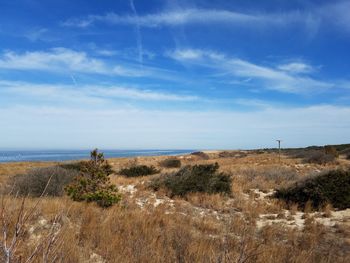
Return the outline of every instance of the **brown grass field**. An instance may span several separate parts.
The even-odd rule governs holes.
[[[302,163],[300,159],[285,156],[279,161],[277,154],[248,152],[246,156],[220,158],[217,151],[210,151],[208,161],[193,155],[179,156],[183,165],[190,164],[219,163],[220,170],[232,175],[232,196],[214,195],[195,193],[182,198],[169,198],[164,191],[153,192],[148,186],[149,179],[157,175],[133,178],[126,178],[116,174],[112,175],[111,181],[119,187],[119,191],[122,195],[122,201],[108,209],[103,209],[93,204],[74,202],[66,197],[48,198],[27,198],[21,209],[22,198],[6,195],[2,197],[2,216],[1,249],[8,247],[15,236],[16,225],[21,227],[16,242],[16,262],[44,262],[88,262],[92,263],[113,262],[237,262],[350,262],[350,209],[337,211],[326,205],[322,211],[312,211],[311,207],[301,211],[295,206],[287,207],[284,203],[268,197],[275,189],[288,185],[301,178],[333,169],[350,167],[350,161],[340,158],[337,163],[322,165]],[[36,167],[52,166],[58,163],[29,162],[25,163],[0,163],[0,183],[4,186],[10,177]],[[168,157],[117,158],[109,159],[110,163],[116,171],[133,163],[153,165],[165,172],[173,170],[159,167],[159,162]]]

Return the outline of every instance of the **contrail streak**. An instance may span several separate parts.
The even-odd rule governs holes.
[[[72,80],[75,86],[76,84],[77,86],[77,82],[74,76],[72,74],[70,75]]]
[[[143,63],[143,53],[142,38],[140,28],[140,24],[138,15],[135,7],[134,2],[133,0],[130,0],[130,5],[133,12],[136,18],[136,23],[137,45],[138,51],[139,61],[142,66]]]

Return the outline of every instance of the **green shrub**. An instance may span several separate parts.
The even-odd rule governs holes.
[[[181,167],[181,161],[179,159],[175,158],[170,158],[166,159],[160,162],[160,166],[167,168],[177,168]]]
[[[96,202],[99,206],[104,207],[108,207],[120,201],[121,197],[117,192],[117,187],[111,184],[109,176],[113,171],[111,167],[105,159],[102,153],[98,153],[97,149],[91,152],[91,160],[89,161],[81,162],[81,171],[80,176],[76,177],[74,181],[69,185],[65,189],[68,195],[75,201],[79,201]]]
[[[27,195],[35,197],[41,196],[42,194],[50,196],[62,196],[64,193],[64,187],[72,181],[78,174],[78,172],[71,170],[64,169],[55,165],[54,167],[49,167],[32,169],[28,173],[15,176],[11,179],[10,184],[12,189],[12,193],[25,196]]]
[[[309,200],[313,207],[317,209],[328,203],[330,203],[334,208],[345,209],[350,207],[350,171],[334,170],[336,171],[331,171],[325,174],[313,177],[300,182],[291,187],[283,189],[277,190],[274,196],[277,198],[285,200],[288,203],[297,203],[300,207],[304,207]]]
[[[123,175],[127,177],[135,177],[151,175],[158,173],[159,173],[159,169],[158,171],[154,166],[138,165],[134,165],[128,168],[124,168],[119,171],[119,174]]]
[[[187,166],[174,173],[164,175],[154,179],[151,183],[151,187],[155,190],[157,190],[163,187],[167,188],[170,192],[170,196],[183,196],[189,193],[197,192],[216,193],[222,193],[231,194],[231,177],[223,173],[218,172],[219,165],[216,162],[215,164]]]

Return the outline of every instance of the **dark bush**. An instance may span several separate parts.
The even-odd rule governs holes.
[[[210,159],[209,155],[201,151],[199,151],[191,153],[191,155],[197,156],[201,158],[202,159],[206,160]]]
[[[27,195],[37,197],[41,196],[42,194],[50,196],[62,196],[64,193],[64,187],[72,181],[78,174],[78,172],[71,170],[64,169],[55,165],[54,167],[38,168],[31,170],[26,174],[18,175],[11,179],[10,185],[13,187],[12,194]],[[43,193],[46,186],[47,186],[45,193]]]
[[[181,161],[179,159],[175,158],[170,158],[166,159],[160,162],[160,166],[167,168],[177,168],[181,167]]]
[[[346,149],[350,150],[350,144],[340,144],[338,145],[330,145],[333,146],[338,152],[342,152],[346,150]]]
[[[335,170],[322,175],[317,176],[310,178],[298,183],[291,187],[278,190],[277,191],[274,196],[277,198],[285,200],[288,203],[297,203],[300,207],[304,207],[309,200],[313,207],[317,209],[328,203],[330,203],[334,208],[345,209],[350,207],[350,171]]]
[[[337,157],[333,154],[328,154],[324,151],[312,151],[307,154],[306,154],[304,158],[304,162],[308,163],[323,164],[331,163],[335,162]]]
[[[236,151],[223,151],[219,153],[219,157],[222,158],[242,158],[247,156],[248,154],[246,152]]]
[[[327,155],[331,155],[335,157],[336,159],[339,155],[339,154],[337,150],[334,146],[326,145],[324,148],[325,154]]]
[[[76,177],[74,181],[65,188],[68,195],[75,201],[79,201],[96,202],[99,206],[104,207],[108,207],[120,201],[121,197],[117,192],[117,187],[111,184],[110,181],[109,175],[113,172],[112,168],[109,164],[104,158],[103,153],[98,153],[97,149],[91,152],[91,157],[90,161],[81,162],[81,168],[80,176]]]
[[[346,148],[341,151],[342,154],[350,154],[350,147],[348,148]]]
[[[135,177],[151,175],[159,173],[159,169],[158,171],[154,166],[138,165],[134,165],[128,168],[124,168],[119,171],[119,174],[123,175],[127,177]]]
[[[346,159],[350,160],[350,148],[345,148],[347,149],[342,150],[340,153],[344,155]]]
[[[253,151],[253,153],[258,154],[263,154],[267,152],[268,151],[262,150],[257,150]]]
[[[163,187],[167,188],[170,192],[170,196],[183,196],[189,193],[197,192],[216,193],[222,193],[231,194],[231,183],[232,181],[230,176],[223,173],[218,172],[219,165],[217,163],[215,164],[203,165],[187,166],[174,173],[161,176],[155,179],[151,182],[151,186],[155,191]]]

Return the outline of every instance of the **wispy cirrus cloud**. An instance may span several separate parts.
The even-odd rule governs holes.
[[[146,89],[142,89],[130,87],[111,85],[108,86],[80,85],[78,89],[77,86],[57,84],[39,84],[27,82],[9,81],[0,81],[0,94],[9,94],[27,97],[25,98],[32,97],[44,101],[55,101],[59,103],[72,102],[84,102],[99,103],[112,102],[116,99],[124,99],[148,101],[188,102],[203,100],[199,96],[179,94],[161,91],[157,91]]]
[[[313,66],[302,62],[289,62],[291,63],[282,64],[278,66],[278,69],[291,73],[297,73],[295,74],[304,73],[310,73],[316,70],[315,69]]]
[[[96,59],[91,58],[84,52],[80,52],[69,49],[63,48],[54,48],[47,51],[36,51],[20,53],[16,53],[12,51],[7,51],[2,54],[0,58],[0,68],[7,69],[34,70],[39,70],[54,71],[60,69],[65,69],[73,71],[90,73],[92,72],[105,74],[111,70],[102,62]]]
[[[46,28],[36,28],[27,32],[24,36],[28,39],[33,42],[43,39],[43,37],[48,31],[48,29]]]
[[[143,27],[173,26],[175,26],[193,23],[230,22],[235,23],[250,23],[269,20],[267,17],[256,15],[250,15],[237,12],[222,10],[187,9],[187,10],[166,11],[161,13],[149,14],[141,16],[131,15],[119,15],[115,13],[110,13],[103,15],[93,15],[83,18],[72,18],[62,23],[63,26],[71,26],[85,28],[97,22],[101,22],[113,24],[130,25],[139,25]]]
[[[304,29],[312,35],[320,29],[322,25],[333,26],[345,31],[350,31],[349,15],[350,5],[350,1],[339,1],[333,3],[315,6],[308,8],[276,12],[263,12],[255,10],[250,12],[237,10],[236,11],[223,9],[200,9],[196,8],[184,9],[167,10],[157,13],[139,15],[131,14],[119,14],[112,12],[104,14],[96,14],[78,18],[71,18],[61,23],[62,26],[85,28],[97,23],[106,23],[116,25],[133,25],[139,27],[156,27],[169,26],[173,27],[191,24],[227,24],[234,26],[256,28],[276,26],[289,26],[298,25]]]
[[[333,87],[333,83],[318,80],[303,73],[308,73],[312,68],[311,66],[298,62],[280,65],[275,66],[277,67],[261,65],[245,60],[228,56],[218,52],[208,50],[192,49],[181,49],[165,53],[168,55],[168,56],[183,63],[191,63],[198,66],[211,68],[225,74],[231,75],[234,78],[244,78],[243,82],[247,80],[255,85],[267,89],[290,93],[298,93],[321,92]]]
[[[78,51],[66,48],[58,47],[60,48],[54,48],[44,51],[29,51],[21,53],[12,51],[5,51],[0,56],[0,69],[21,70],[37,70],[53,72],[76,72],[90,74],[94,74],[111,75],[131,77],[145,77],[150,76],[160,78],[165,78],[170,77],[170,74],[166,76],[168,74],[165,70],[144,66],[141,68],[136,65],[115,64],[109,63],[103,60],[89,56],[85,51]]]

